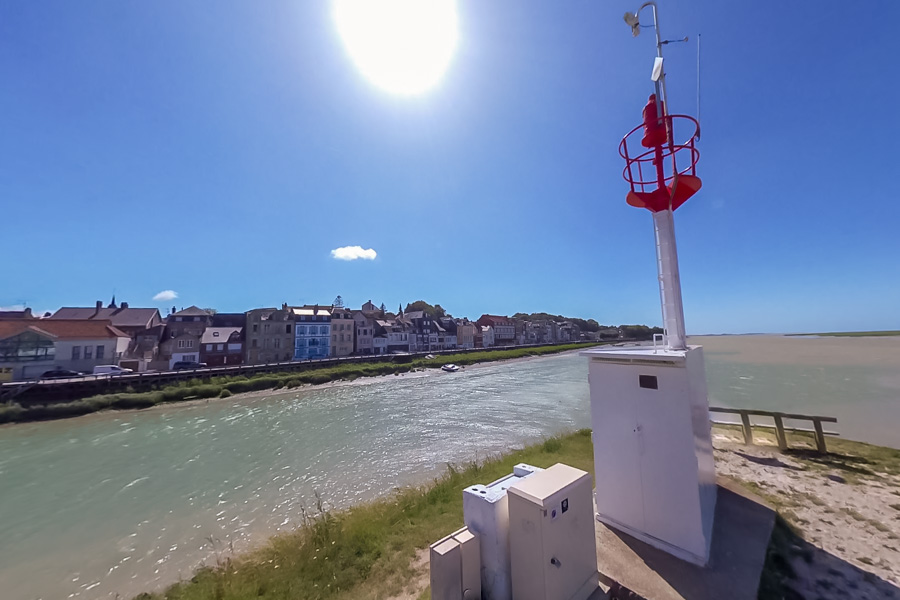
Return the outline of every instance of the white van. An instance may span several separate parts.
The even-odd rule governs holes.
[[[93,368],[93,374],[96,375],[110,375],[108,376],[117,375],[127,374],[133,372],[133,370],[128,368],[122,368],[118,366],[114,365],[98,365]]]

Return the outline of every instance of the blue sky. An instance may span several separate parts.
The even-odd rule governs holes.
[[[116,297],[138,306],[202,305],[228,312],[287,303],[329,303],[338,293],[353,307],[369,299],[391,308],[419,299],[440,303],[454,315],[545,311],[615,323],[660,323],[650,213],[626,205],[617,141],[636,124],[651,86],[652,29],[633,40],[621,14],[638,4],[591,0],[564,2],[460,1],[458,49],[441,84],[423,95],[403,98],[384,92],[359,74],[337,33],[329,2],[161,1],[149,2],[13,2],[0,4],[0,204],[2,211],[0,307],[26,303],[40,311]],[[705,187],[675,214],[688,333],[900,328],[900,250],[894,213],[900,117],[893,34],[900,10],[897,2],[729,2],[698,0],[661,3],[663,37],[691,36],[691,43],[667,46],[666,54],[671,110],[696,113],[696,33],[703,33],[701,175]],[[378,251],[375,260],[336,261],[330,251],[351,244]],[[175,302],[152,301],[160,290],[176,290]]]

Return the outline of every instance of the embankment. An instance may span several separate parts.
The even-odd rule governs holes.
[[[397,355],[378,361],[343,363],[311,368],[301,364],[305,370],[262,374],[254,376],[200,376],[147,391],[127,390],[121,393],[101,394],[69,401],[45,402],[12,402],[0,406],[0,424],[74,417],[103,410],[121,410],[149,408],[158,404],[219,397],[228,397],[234,394],[273,389],[294,388],[305,385],[323,384],[333,381],[396,374],[425,369],[438,368],[449,361],[462,366],[480,363],[552,354],[588,347],[592,344],[564,344],[559,345],[488,351],[456,352],[451,357],[439,356],[430,359],[411,355]]]

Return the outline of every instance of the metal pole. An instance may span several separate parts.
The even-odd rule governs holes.
[[[686,350],[686,338],[679,270],[678,266],[673,214],[670,196],[670,204],[668,209],[654,213],[653,217],[657,256],[658,275],[660,291],[662,316],[667,348],[673,350]],[[669,111],[665,78],[665,64],[656,84],[657,96],[662,98],[662,102],[658,103],[658,115],[665,120]],[[662,59],[662,42],[658,20],[657,7],[655,2],[651,1],[641,5],[638,12],[648,6],[652,7],[658,57]],[[673,193],[677,182],[677,166],[674,162],[673,136],[670,125],[666,119],[667,139],[673,159]]]
[[[701,39],[700,41],[701,34],[698,33],[697,38],[697,112],[698,132],[697,139],[700,140],[701,106]]]

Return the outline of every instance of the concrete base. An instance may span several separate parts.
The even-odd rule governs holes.
[[[704,568],[680,560],[629,535],[599,522],[597,524],[598,562],[602,582],[614,592],[620,586],[648,600],[755,600],[775,517],[775,510],[761,499],[747,492],[725,478],[717,478],[718,494],[709,564]]]

